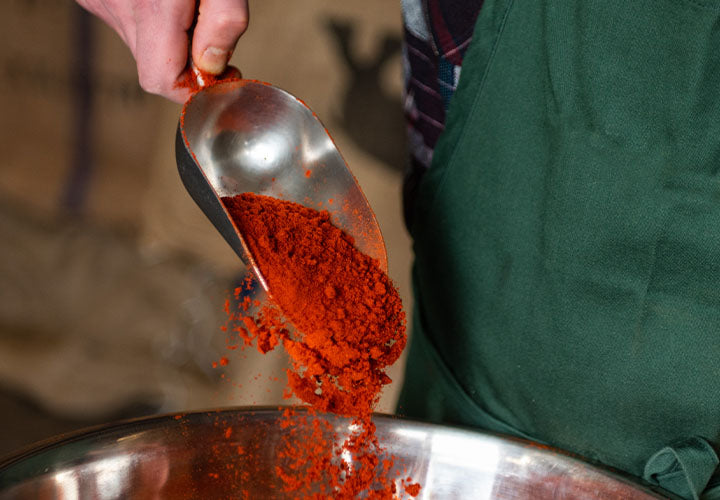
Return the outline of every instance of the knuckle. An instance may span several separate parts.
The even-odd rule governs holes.
[[[163,82],[158,76],[153,74],[149,74],[143,71],[138,71],[138,79],[140,87],[147,92],[153,94],[161,94],[165,91],[166,87]]]
[[[244,32],[248,24],[247,16],[243,12],[234,10],[228,10],[219,12],[213,16],[212,23],[215,29],[227,33],[240,33]]]

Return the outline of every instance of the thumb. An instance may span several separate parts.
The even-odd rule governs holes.
[[[200,0],[199,5],[197,22],[193,33],[192,44],[192,58],[195,64],[200,70],[214,75],[218,75],[223,72],[239,38],[247,27],[249,18],[247,0]]]

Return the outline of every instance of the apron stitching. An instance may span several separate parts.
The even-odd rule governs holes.
[[[510,0],[502,19],[485,68],[477,90],[472,102],[471,108],[464,122],[467,123],[471,122],[477,111],[477,104],[483,92],[488,75],[493,63],[496,52],[501,40],[509,14],[514,4],[514,0]],[[464,127],[460,135],[452,148],[452,152],[450,155],[450,159],[427,206],[428,213],[432,213],[438,193],[442,190],[446,178],[454,163],[455,153],[459,145],[465,138],[469,131],[469,127]],[[484,14],[481,12],[479,18]]]

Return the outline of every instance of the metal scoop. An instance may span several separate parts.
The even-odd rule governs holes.
[[[220,197],[249,192],[271,196],[330,212],[333,224],[353,236],[358,250],[376,259],[383,270],[387,272],[387,257],[383,239],[375,217],[365,197],[325,127],[307,105],[287,92],[262,82],[247,80],[232,80],[207,87],[195,94],[184,106],[176,136],[176,159],[181,179],[190,195],[242,260],[253,269],[266,291],[267,285],[246,242],[221,202]]]

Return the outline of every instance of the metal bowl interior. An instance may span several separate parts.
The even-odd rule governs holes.
[[[276,473],[277,451],[288,431],[279,425],[283,413],[275,409],[246,408],[153,417],[105,426],[41,444],[0,464],[0,499],[25,499],[87,498],[100,499],[141,498],[204,499],[237,498],[294,498],[283,492]],[[395,458],[398,480],[410,476],[423,487],[417,498],[488,499],[629,498],[646,499],[667,497],[615,473],[547,448],[516,440],[474,431],[410,421],[381,415],[373,417],[381,443]],[[339,435],[347,434],[350,420],[329,416],[329,420]]]

